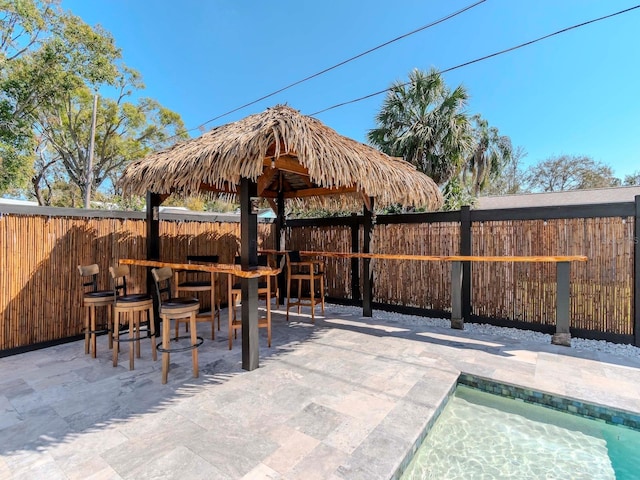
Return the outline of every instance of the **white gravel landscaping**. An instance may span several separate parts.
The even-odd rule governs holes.
[[[503,337],[530,342],[545,344],[551,344],[551,335],[538,332],[513,328],[501,327],[485,324],[465,323],[465,331],[476,333]],[[611,343],[606,341],[577,338],[572,338],[570,347],[579,350],[599,351],[614,355],[640,358],[640,348],[632,345]],[[374,310],[374,316],[399,323],[417,324],[425,324],[433,327],[450,328],[450,321],[446,319],[415,316],[379,310]],[[331,304],[331,309],[339,312],[356,316],[362,316],[362,308],[351,306],[335,305]]]

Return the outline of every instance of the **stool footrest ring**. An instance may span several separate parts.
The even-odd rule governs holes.
[[[102,329],[98,330],[83,330],[83,333],[88,334],[102,334],[107,333],[111,330],[107,329]]]
[[[115,342],[130,342],[138,340],[137,338],[129,336],[130,334],[129,329],[125,330],[119,330],[117,339],[114,335],[113,340]],[[151,338],[151,331],[149,326],[142,326],[145,328],[140,328],[139,332],[145,335],[140,338]],[[123,335],[127,336],[127,338],[119,338]]]
[[[198,341],[195,345],[191,345],[182,347],[168,348],[166,349],[162,347],[162,342],[158,343],[155,349],[160,352],[165,352],[172,353],[176,352],[187,351],[195,349],[201,346],[204,342],[203,337],[196,337]],[[191,336],[180,336],[178,337],[171,338],[171,341],[176,342],[182,339],[191,339]]]

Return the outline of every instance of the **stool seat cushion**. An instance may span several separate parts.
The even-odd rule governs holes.
[[[174,298],[170,298],[161,302],[161,306],[163,309],[170,308],[181,308],[192,305],[199,305],[199,302],[197,298],[187,297],[178,297]]]
[[[112,290],[99,290],[97,291],[84,293],[84,296],[88,298],[99,298],[110,297],[114,297],[114,291]]]
[[[124,295],[117,297],[117,301],[120,302],[126,303],[127,302],[138,302],[147,300],[151,300],[151,296],[147,294],[127,294],[129,295]]]

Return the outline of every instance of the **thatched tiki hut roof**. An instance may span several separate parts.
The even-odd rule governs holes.
[[[302,115],[296,109],[280,105],[235,122],[217,127],[197,138],[182,142],[132,163],[126,169],[120,182],[126,193],[144,194],[148,191],[160,194],[180,193],[186,195],[204,191],[236,194],[242,177],[258,183],[258,196],[274,199],[280,190],[286,198],[318,199],[326,195],[356,195],[361,206],[363,198],[374,197],[378,205],[398,204],[436,209],[442,204],[442,196],[436,184],[427,176],[419,172],[410,164],[401,159],[390,157],[371,147],[341,135],[314,118]]]

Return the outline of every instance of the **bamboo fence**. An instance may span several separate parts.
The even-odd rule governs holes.
[[[61,217],[26,214],[2,214],[0,220],[0,351],[80,335],[83,326],[82,289],[77,265],[96,263],[100,266],[99,288],[110,288],[108,268],[123,258],[146,258],[146,227],[143,219]],[[587,255],[588,261],[571,265],[571,327],[614,334],[633,335],[633,291],[634,217],[607,217],[573,219],[489,221],[472,223],[472,255],[485,256],[530,255]],[[515,320],[536,325],[555,325],[556,275],[554,263],[472,263],[472,314],[484,317]],[[450,312],[451,300],[451,263],[424,261],[371,260],[374,278],[374,301]],[[184,262],[187,255],[219,255],[221,262],[232,262],[239,249],[240,223],[160,220],[160,245],[162,259],[171,262]],[[413,224],[377,224],[373,231],[371,251],[378,253],[421,255],[459,255],[460,227],[456,221]],[[351,227],[346,226],[287,227],[285,242],[286,249],[351,252]],[[351,259],[329,258],[326,265],[327,296],[351,299]],[[274,249],[274,224],[259,224],[259,249]],[[130,282],[133,292],[146,290],[146,268],[132,266]],[[226,279],[222,278],[218,294],[226,304]],[[208,295],[201,298],[203,308],[208,308]],[[359,227],[359,246],[363,239],[363,229]]]
[[[539,256],[586,255],[589,261],[571,263],[571,328],[623,335],[633,335],[633,289],[634,217],[604,217],[565,219],[472,222],[472,256]],[[556,267],[555,263],[473,262],[471,269],[471,313],[480,317],[513,320],[534,325],[554,326],[556,319]],[[415,307],[446,312],[451,310],[451,262],[430,262],[376,259],[371,262],[374,279],[374,301],[385,304]],[[380,253],[418,255],[459,255],[460,227],[458,222],[436,222],[438,223],[376,225],[370,251]],[[346,252],[350,250],[349,227],[322,227],[292,227],[287,248],[296,249]],[[327,295],[350,299],[350,264],[348,259],[328,259],[329,277],[338,276],[338,280],[333,279]],[[362,241],[362,228],[360,228],[360,245]]]
[[[423,262],[404,260],[377,260],[372,262],[374,270],[374,301],[383,303],[412,306],[429,309],[449,311],[451,304],[451,262]],[[377,225],[374,230],[371,251],[378,253],[401,253],[411,255],[459,255],[460,236],[458,223],[441,222],[428,224],[403,224]]]
[[[634,222],[632,217],[601,218],[477,222],[472,225],[472,252],[483,255],[540,255],[544,254],[567,255],[587,255],[588,261],[571,264],[571,327],[624,335],[633,335],[632,309],[633,288]],[[555,325],[556,285],[556,265],[543,263],[473,263],[472,268],[472,301],[473,313],[485,317],[504,318],[542,325]]]
[[[0,351],[71,337],[83,332],[82,281],[76,266],[96,263],[100,266],[99,289],[112,288],[108,268],[123,258],[146,258],[146,228],[144,220],[131,219],[64,217],[4,214],[0,218]],[[232,262],[238,251],[239,223],[229,223],[161,220],[160,227],[162,256],[170,261],[185,261],[187,255],[219,254],[222,261]],[[131,267],[131,275],[128,281],[131,292],[146,291],[146,269],[142,267]],[[259,245],[263,248],[273,248],[273,225],[259,224]],[[207,294],[200,297],[202,308],[210,308]],[[226,303],[226,283],[217,291]],[[98,309],[98,319],[104,321],[105,309]]]

